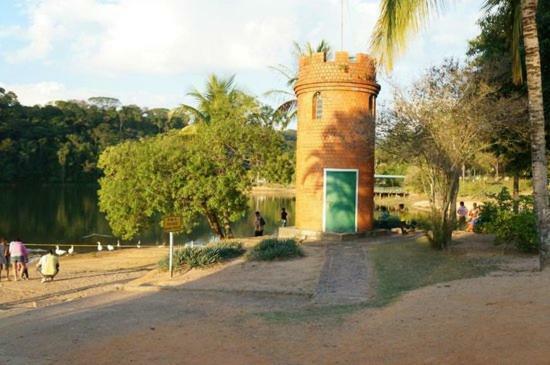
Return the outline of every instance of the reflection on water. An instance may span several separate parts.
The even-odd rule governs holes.
[[[99,238],[103,243],[115,242],[117,238],[104,236],[111,236],[110,228],[103,214],[99,212],[97,205],[97,187],[88,185],[74,185],[68,186],[51,185],[47,186],[0,187],[0,236],[4,236],[9,240],[19,237],[25,242],[36,243],[57,243],[61,244],[78,243],[95,243]],[[249,210],[244,217],[233,225],[234,232],[237,237],[251,236],[253,232],[253,212],[259,209],[266,221],[266,234],[272,233],[279,224],[281,207],[285,207],[290,214],[289,219],[290,226],[294,223],[294,198],[270,197],[254,197],[249,199]],[[203,242],[212,238],[212,234],[205,221],[201,221],[191,234],[176,235],[176,243],[182,243],[192,240]],[[138,237],[134,238],[134,244],[138,240],[145,244],[157,244],[167,240],[157,221]],[[103,235],[84,238],[93,234]]]

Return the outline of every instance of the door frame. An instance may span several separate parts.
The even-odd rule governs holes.
[[[341,172],[356,172],[356,183],[355,206],[355,227],[354,231],[357,232],[358,210],[358,191],[359,173],[359,169],[350,169],[328,168],[323,168],[323,207],[322,228],[323,232],[326,232],[326,195],[327,191],[326,187],[327,177],[327,172],[334,172],[332,171]]]

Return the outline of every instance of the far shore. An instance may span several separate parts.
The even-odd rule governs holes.
[[[251,195],[256,197],[259,196],[266,196],[287,197],[295,197],[295,188],[288,186],[254,186],[251,191]]]

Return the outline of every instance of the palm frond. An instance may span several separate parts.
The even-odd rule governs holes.
[[[295,95],[294,93],[287,90],[279,89],[273,89],[268,91],[263,94],[265,96],[275,96],[280,95],[294,97]]]
[[[383,66],[388,72],[392,70],[395,59],[405,51],[407,43],[410,37],[421,29],[432,15],[439,13],[446,0],[382,0],[380,15],[378,19],[371,39],[370,46],[371,53],[375,56],[379,64]]]
[[[285,102],[280,105],[276,108],[275,113],[287,114],[297,109],[297,99],[293,99]]]
[[[170,117],[178,113],[187,113],[191,115],[194,119],[195,121],[202,122],[208,122],[208,117],[202,113],[197,109],[191,106],[185,104],[181,104],[180,106],[176,108],[171,111]]]

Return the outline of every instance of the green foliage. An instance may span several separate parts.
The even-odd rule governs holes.
[[[253,260],[270,261],[278,259],[285,259],[304,256],[303,251],[296,241],[291,239],[280,240],[276,239],[265,239],[251,249],[248,255],[249,259]]]
[[[520,197],[520,201],[515,203],[512,197],[506,188],[502,188],[501,192],[490,196],[495,200],[483,204],[480,211],[479,222],[476,226],[476,231],[495,234],[495,244],[512,244],[519,250],[523,252],[536,252],[538,247],[536,225],[536,216],[533,210],[533,202],[531,197]],[[518,212],[514,212],[514,204],[518,204]]]
[[[290,173],[278,175],[273,171],[285,171],[283,167],[273,167],[273,161],[282,156],[284,162],[286,144],[283,135],[273,128],[257,120],[257,103],[246,103],[250,98],[232,87],[232,82],[216,80],[216,85],[209,85],[214,90],[204,95],[198,112],[207,118],[181,131],[162,134],[156,137],[126,143],[107,149],[100,158],[100,165],[105,175],[100,181],[99,201],[101,211],[105,212],[114,233],[128,239],[134,236],[157,215],[178,215],[182,217],[185,231],[189,231],[196,224],[198,215],[205,217],[213,233],[222,238],[232,238],[231,224],[241,218],[247,211],[247,194],[253,183],[267,172],[276,178],[288,182]]]
[[[0,88],[0,172],[0,182],[95,182],[100,174],[97,164],[99,154],[108,147],[129,140],[135,140],[186,125],[189,117],[179,116],[170,120],[167,109],[150,111],[134,105],[122,106],[117,99],[101,97],[90,98],[89,102],[79,101],[57,101],[49,105],[28,107],[19,104],[15,94]]]
[[[221,243],[211,244],[201,247],[186,247],[179,249],[174,252],[174,267],[202,268],[230,259],[240,256],[245,252],[241,242],[222,242]],[[159,267],[163,269],[168,269],[168,264],[169,258],[167,257],[159,261]]]
[[[219,251],[220,256],[225,260],[237,257],[243,254],[245,251],[241,242],[229,241],[221,241],[212,245]]]

